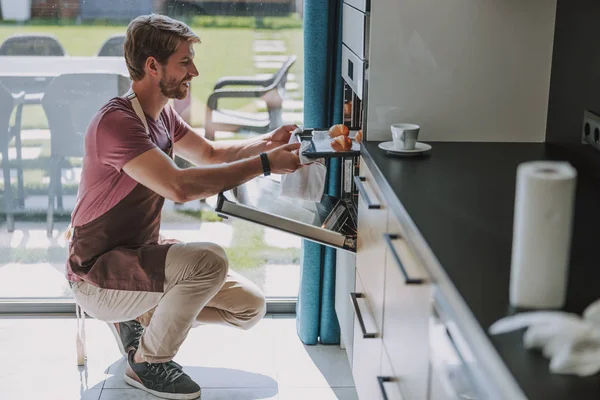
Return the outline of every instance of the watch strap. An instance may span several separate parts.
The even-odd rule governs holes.
[[[270,165],[267,154],[263,152],[263,153],[260,154],[261,161],[262,163],[264,177],[270,175],[271,172]]]

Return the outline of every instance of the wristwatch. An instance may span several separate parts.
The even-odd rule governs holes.
[[[270,175],[271,172],[270,165],[267,154],[263,152],[263,153],[260,154],[260,156],[262,164],[264,176],[266,176]]]

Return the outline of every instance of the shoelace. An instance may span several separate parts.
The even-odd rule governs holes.
[[[139,342],[144,331],[144,327],[140,324],[139,323],[135,324],[132,324],[131,326],[136,336],[134,342],[135,347],[139,346]]]
[[[134,323],[136,324],[132,324],[133,329],[136,333],[140,333],[144,331],[144,327],[140,324],[138,323]]]
[[[138,324],[133,324],[133,330],[135,333],[137,341],[139,342],[140,338],[144,332],[144,326],[143,328],[142,324],[136,323]]]
[[[154,373],[158,374],[159,377],[164,377],[165,382],[174,382],[178,378],[184,374],[182,370],[182,366],[173,361],[168,361],[170,362],[152,364],[148,362],[148,368]]]

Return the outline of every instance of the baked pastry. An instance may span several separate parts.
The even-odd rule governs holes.
[[[352,141],[348,136],[340,135],[331,140],[330,144],[334,151],[338,152],[351,150],[352,146]]]
[[[363,133],[362,134],[362,130],[363,129],[359,130],[355,136],[355,140],[359,143],[362,141]]]
[[[349,130],[347,126],[343,124],[337,124],[330,127],[329,132],[330,137],[334,138],[341,135],[348,136],[349,134]]]
[[[350,117],[352,112],[352,103],[349,102],[344,104],[344,116],[346,116]]]

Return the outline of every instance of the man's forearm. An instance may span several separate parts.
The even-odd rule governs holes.
[[[222,162],[226,163],[259,155],[262,152],[267,151],[273,148],[271,140],[271,135],[267,133],[250,139],[240,140],[225,140],[212,142],[214,150],[212,156],[213,162],[217,163]]]
[[[181,170],[180,174],[177,178],[180,201],[185,202],[193,200],[206,198],[238,186],[262,174],[263,172],[262,164],[259,156],[252,156],[239,161],[235,161],[227,164],[208,165],[201,167],[194,167]]]

